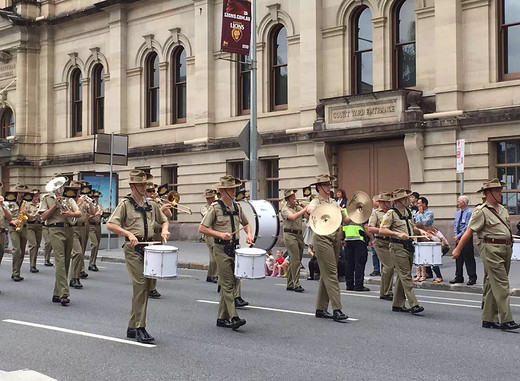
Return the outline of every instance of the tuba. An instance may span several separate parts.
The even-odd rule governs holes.
[[[72,209],[69,203],[69,199],[62,196],[61,194],[61,190],[65,184],[67,180],[65,177],[58,177],[53,179],[45,185],[45,190],[50,193],[50,197],[54,198],[57,204],[58,208],[60,212],[71,211]],[[74,225],[76,224],[76,217],[67,217],[66,219],[69,224]]]

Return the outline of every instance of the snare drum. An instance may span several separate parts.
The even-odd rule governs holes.
[[[268,200],[240,200],[239,203],[245,216],[249,222],[255,242],[255,247],[266,250],[270,250],[276,243],[278,239],[280,227],[279,223],[278,214],[273,205]],[[243,229],[240,233],[240,246],[245,247],[249,246],[246,242],[247,235]]]
[[[256,248],[240,248],[235,250],[235,268],[234,273],[237,278],[254,279],[260,279],[265,277],[266,250]]]
[[[415,242],[414,264],[419,265],[442,265],[442,251],[440,242]]]
[[[513,239],[513,247],[511,260],[520,260],[520,239],[515,239],[517,238]]]
[[[147,278],[160,279],[166,279],[175,278],[177,275],[178,249],[177,247],[165,245],[151,245],[144,248],[145,253],[144,258],[144,274]]]

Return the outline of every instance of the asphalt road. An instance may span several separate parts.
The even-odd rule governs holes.
[[[379,300],[375,285],[368,294],[342,291],[343,310],[352,320],[340,323],[313,317],[318,281],[301,281],[307,292],[301,294],[285,291],[284,279],[272,278],[242,282],[243,297],[252,305],[239,313],[248,323],[237,332],[215,326],[218,297],[214,285],[205,282],[205,271],[181,270],[178,279],[158,281],[158,289],[163,295],[162,299],[149,301],[147,330],[156,338],[156,346],[139,346],[125,337],[131,298],[131,283],[124,264],[103,263],[98,273],[91,273],[82,290],[71,290],[71,303],[68,308],[51,302],[55,269],[41,266],[39,274],[30,274],[26,263],[22,270],[23,282],[15,283],[9,279],[11,263],[4,258],[0,271],[0,371],[30,369],[61,381],[102,380],[263,380],[267,379],[312,380],[316,379],[387,380],[417,379],[426,380],[472,380],[487,379],[518,380],[517,358],[520,334],[480,328],[480,295],[430,290],[415,290],[426,311],[420,316],[391,312],[391,302]],[[520,321],[520,298],[513,297],[511,301],[516,319]]]

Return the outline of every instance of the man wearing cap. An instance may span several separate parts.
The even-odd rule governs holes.
[[[235,249],[239,242],[239,224],[243,226],[247,236],[246,241],[249,245],[254,243],[250,225],[239,204],[234,201],[236,194],[236,189],[242,185],[242,181],[226,174],[214,187],[221,193],[221,198],[212,204],[203,219],[199,227],[200,233],[214,237],[214,253],[217,264],[218,276],[220,287],[220,300],[216,326],[235,330],[246,323],[245,319],[239,318],[235,305],[235,293],[239,284],[238,279],[234,276],[235,254]]]
[[[101,237],[101,218],[104,211],[102,206],[99,203],[100,192],[96,190],[97,191],[92,191],[91,196],[94,202],[93,206],[95,211],[93,215],[90,216],[89,223],[89,237],[91,245],[89,264],[88,268],[90,272],[91,271],[98,272],[97,263],[97,258]]]
[[[4,197],[0,195],[0,265],[3,258],[5,247],[5,242],[7,231],[8,223],[12,218],[11,212],[9,210],[6,206],[6,204],[4,201]],[[0,184],[0,190],[2,187],[1,182]]]
[[[69,197],[63,197],[63,186],[53,192],[45,195],[41,201],[39,211],[41,218],[49,230],[49,236],[52,248],[55,258],[55,281],[54,292],[52,298],[52,302],[59,303],[63,306],[67,306],[70,302],[70,297],[69,285],[67,281],[69,269],[74,236],[71,219],[81,217],[81,213],[74,199]]]
[[[27,221],[28,235],[27,240],[28,244],[28,248],[30,256],[30,273],[36,273],[40,271],[36,268],[38,251],[41,243],[42,237],[42,225],[41,218],[38,212],[39,208],[39,190],[34,188],[31,192],[32,196],[32,200],[30,204],[29,202],[26,207],[28,220]]]
[[[281,212],[283,227],[283,241],[286,248],[289,253],[290,257],[289,267],[287,277],[287,290],[300,293],[306,291],[300,284],[300,272],[302,256],[304,246],[302,224],[302,218],[307,212],[307,208],[298,203],[296,199],[296,195],[297,189],[288,189],[284,191],[284,197],[285,203],[282,204]]]
[[[338,263],[341,246],[342,234],[341,223],[334,233],[327,235],[320,235],[315,232],[313,235],[313,247],[318,263],[320,270],[320,276],[315,315],[318,318],[327,318],[336,321],[341,321],[349,318],[341,311],[342,307],[338,279]],[[316,175],[316,181],[310,185],[315,185],[318,196],[307,207],[307,211],[310,215],[315,208],[322,204],[329,204],[339,210],[342,216],[343,224],[349,220],[344,210],[341,209],[334,199],[330,197],[331,182],[336,180],[336,177],[326,174]],[[328,310],[329,299],[333,310],[333,314],[329,314]]]
[[[495,178],[484,182],[479,192],[483,192],[486,198],[485,202],[475,208],[469,221],[468,226],[452,253],[452,258],[457,259],[467,242],[471,240],[474,231],[480,240],[478,244],[484,269],[483,307],[482,318],[482,327],[506,330],[520,329],[520,325],[514,322],[510,306],[508,273],[510,269],[513,240],[509,214],[506,208],[500,204],[502,197],[502,188],[506,185]]]
[[[390,200],[394,202],[393,207],[384,215],[380,225],[379,235],[391,237],[389,247],[390,253],[394,259],[397,272],[397,277],[393,297],[392,311],[397,312],[410,312],[413,314],[417,314],[425,310],[419,305],[413,289],[413,282],[411,273],[414,255],[414,248],[413,241],[409,238],[416,232],[423,235],[429,235],[424,231],[414,226],[412,214],[408,207],[408,200],[412,192],[404,189],[398,189],[393,192]],[[405,305],[406,298],[411,308],[407,309]]]
[[[368,223],[368,232],[374,234],[375,241],[374,246],[377,255],[381,263],[381,274],[380,295],[380,299],[392,301],[393,297],[392,289],[393,283],[394,269],[395,265],[393,256],[391,255],[389,246],[390,242],[390,238],[379,235],[379,230],[384,216],[388,211],[390,209],[392,194],[383,192],[373,198],[379,203],[379,207],[373,210]]]
[[[24,278],[20,276],[21,267],[24,259],[27,242],[27,226],[26,222],[27,218],[26,213],[26,209],[28,202],[24,200],[24,196],[29,193],[29,188],[25,185],[17,184],[13,192],[16,192],[16,199],[12,201],[7,201],[7,207],[11,213],[12,217],[9,221],[9,235],[13,246],[12,259],[12,273],[11,278],[16,282],[21,282]]]
[[[209,235],[203,235],[203,238],[208,248],[209,252],[209,263],[206,281],[213,283],[217,283],[218,279],[217,266],[213,247],[214,243],[214,237]],[[206,203],[201,209],[201,214],[204,219],[211,206],[213,202],[215,202],[217,192],[213,189],[206,189],[203,195],[206,199]]]
[[[151,285],[151,279],[144,276],[144,245],[138,242],[147,242],[152,240],[154,223],[161,224],[161,239],[166,240],[170,237],[168,220],[156,203],[150,203],[145,196],[146,184],[149,178],[143,170],[131,170],[129,177],[130,195],[125,197],[118,205],[108,220],[107,227],[110,231],[118,235],[125,236],[126,241],[123,247],[125,255],[126,266],[132,280],[133,288],[132,306],[127,331],[127,338],[136,338],[137,342],[150,343],[155,339],[145,330],[148,295]]]

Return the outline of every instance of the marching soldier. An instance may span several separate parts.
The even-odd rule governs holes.
[[[44,266],[52,267],[54,265],[51,261],[51,257],[52,247],[49,232],[49,228],[44,224],[42,224],[42,234],[44,241],[44,258],[45,256]]]
[[[392,301],[393,295],[392,291],[394,270],[395,265],[393,256],[391,255],[389,246],[390,242],[389,238],[379,235],[379,229],[384,216],[390,208],[390,199],[392,198],[392,194],[383,192],[376,196],[375,199],[379,204],[378,208],[373,210],[368,223],[368,232],[374,234],[375,239],[374,246],[378,257],[382,265],[381,274],[380,299]]]
[[[21,267],[24,259],[27,242],[27,238],[26,211],[27,203],[24,199],[25,194],[28,193],[28,188],[26,185],[18,184],[13,191],[17,193],[15,200],[6,202],[12,217],[9,221],[9,234],[13,247],[13,251],[12,256],[13,260],[12,265],[12,273],[11,278],[16,282],[21,282],[24,278],[20,276]]]
[[[239,317],[235,308],[237,299],[235,298],[239,283],[234,274],[234,263],[235,249],[239,242],[238,233],[240,223],[243,227],[247,235],[246,242],[252,245],[254,241],[250,226],[239,204],[235,202],[236,188],[241,186],[242,182],[230,175],[226,175],[214,186],[221,193],[221,198],[212,204],[199,226],[200,233],[214,237],[214,252],[217,265],[220,288],[220,300],[216,326],[236,330],[247,322]]]
[[[91,194],[94,201],[94,205],[93,205],[95,212],[89,219],[89,237],[91,245],[91,250],[88,269],[91,271],[97,272],[98,270],[96,262],[101,238],[101,218],[104,211],[102,206],[99,203],[99,197],[101,197],[101,193],[98,191],[93,191]]]
[[[146,314],[149,294],[152,279],[144,277],[144,246],[138,242],[146,242],[152,239],[154,222],[161,224],[161,238],[166,241],[170,235],[168,228],[169,222],[156,203],[150,203],[145,196],[146,186],[148,179],[147,174],[141,170],[131,170],[129,178],[131,193],[120,202],[110,217],[107,226],[110,231],[118,235],[124,236],[126,241],[123,247],[125,255],[126,266],[133,283],[133,289],[132,306],[127,331],[127,338],[136,338],[137,342],[150,343],[155,340],[146,330]]]
[[[52,302],[59,303],[63,306],[67,306],[70,302],[70,295],[69,286],[67,281],[74,237],[73,229],[69,219],[81,217],[81,214],[75,201],[73,198],[63,197],[62,192],[62,188],[57,188],[54,193],[47,194],[42,198],[39,211],[41,218],[45,223],[49,230],[49,236],[55,258],[55,281],[54,292],[52,298]]]
[[[408,206],[409,197],[413,192],[403,189],[398,189],[393,192],[390,201],[394,201],[394,206],[384,215],[380,225],[379,235],[391,237],[389,247],[391,256],[394,258],[397,275],[393,297],[392,311],[397,312],[410,312],[415,315],[425,310],[419,305],[413,289],[413,282],[411,273],[414,255],[414,248],[413,241],[409,238],[415,232],[427,236],[426,232],[414,226],[413,221],[412,214]],[[411,308],[407,309],[405,305],[406,298]]]
[[[217,272],[217,266],[213,247],[214,243],[214,237],[207,235],[203,235],[203,238],[208,248],[209,252],[209,263],[206,281],[213,283],[217,283],[218,279]],[[203,219],[208,212],[211,205],[215,201],[217,193],[214,189],[206,189],[203,195],[206,199],[206,203],[201,209],[201,214]]]
[[[7,231],[8,223],[12,218],[12,216],[4,201],[4,197],[0,195],[0,265],[3,258],[5,247],[5,242]],[[0,183],[0,190],[2,187],[2,183]]]
[[[512,250],[512,233],[509,214],[506,208],[500,204],[502,197],[502,188],[506,185],[495,178],[484,182],[479,192],[483,192],[485,199],[483,203],[476,207],[470,219],[467,229],[461,238],[457,246],[451,254],[454,259],[458,258],[463,247],[471,238],[474,231],[480,240],[478,245],[484,268],[484,281],[483,300],[482,327],[495,329],[512,330],[520,328],[520,324],[514,322],[510,306],[508,273],[510,269]]]
[[[306,291],[300,284],[300,270],[303,250],[304,246],[302,224],[302,217],[306,215],[308,209],[297,202],[296,197],[297,189],[289,189],[284,191],[284,198],[285,202],[282,207],[281,212],[283,227],[283,242],[289,253],[290,257],[289,267],[287,277],[287,290],[300,293]]]
[[[28,235],[27,239],[28,243],[28,248],[30,256],[30,273],[38,273],[39,271],[36,267],[37,261],[37,257],[42,238],[42,225],[41,218],[38,212],[39,208],[39,189],[34,189],[31,191],[32,195],[32,199],[31,203],[27,205],[27,216],[28,218],[27,223]]]
[[[83,228],[81,238],[82,238],[81,245],[81,262],[80,279],[87,279],[88,275],[85,270],[85,262],[84,258],[89,237],[89,221],[92,215],[95,211],[95,207],[92,203],[92,200],[88,198],[91,192],[92,192],[92,188],[91,184],[83,180],[79,181],[80,185],[80,197],[78,200],[78,206],[83,205],[81,204],[86,203],[85,208],[87,210],[85,224]]]
[[[320,271],[320,278],[316,306],[315,316],[318,318],[327,318],[336,321],[341,321],[349,318],[341,311],[342,307],[338,279],[338,272],[337,267],[341,245],[342,233],[341,224],[334,233],[326,235],[313,234],[313,249],[317,258]],[[307,208],[310,215],[317,206],[326,203],[332,205],[340,210],[343,222],[347,221],[346,213],[341,209],[334,199],[330,197],[331,182],[337,178],[326,174],[316,175],[316,181],[310,185],[315,185],[318,193],[318,197],[311,201]],[[333,310],[333,314],[327,312],[329,300]]]

